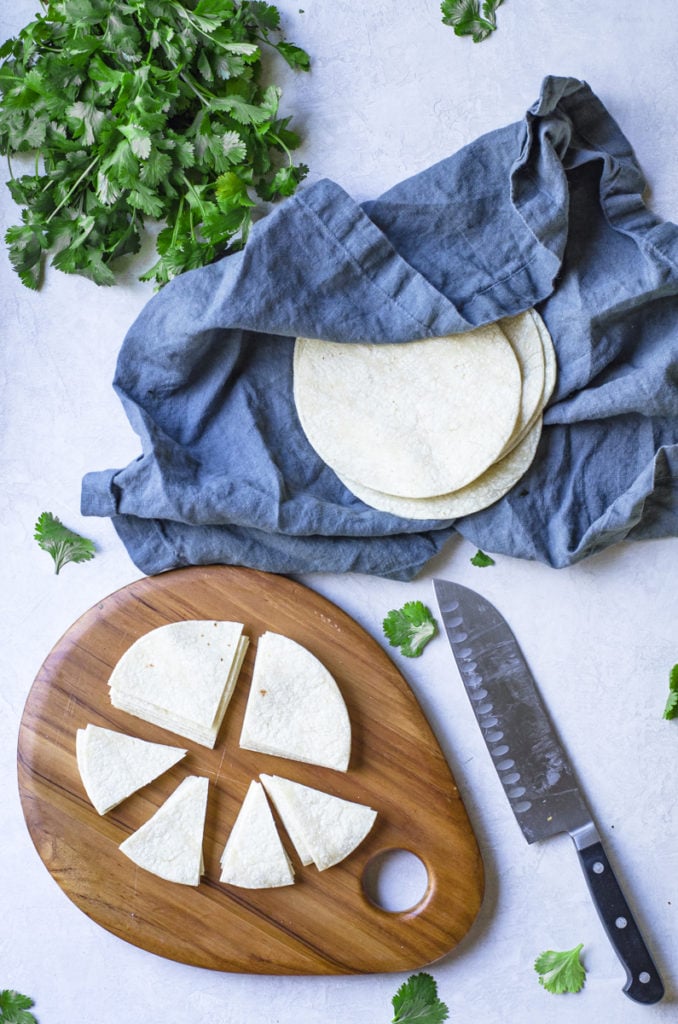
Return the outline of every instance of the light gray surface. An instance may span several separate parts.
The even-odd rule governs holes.
[[[393,654],[434,726],[459,783],[481,845],[487,873],[486,900],[471,933],[456,951],[430,968],[453,1020],[477,1024],[670,1021],[676,1017],[678,923],[677,724],[661,720],[670,667],[678,660],[676,571],[678,540],[621,546],[565,571],[501,557],[494,568],[475,569],[467,543],[454,541],[424,579],[407,585],[362,577],[313,576],[303,580],[349,612],[379,640],[384,613],[411,598],[433,602],[430,578],[446,575],[487,594],[514,627],[587,794],[602,834],[667,984],[667,1000],[653,1008],[638,1007],[621,994],[622,973],[593,909],[569,838],[526,845],[493,771],[444,638],[438,637],[415,662]],[[245,1020],[275,1024],[361,1024],[392,1019],[391,997],[406,975],[341,978],[265,978],[213,973],[163,961],[106,933],[71,904],[43,867],[24,826],[16,785],[16,739],[24,701],[44,656],[69,625],[98,599],[139,576],[107,521],[79,517],[80,477],[89,469],[123,464],[137,455],[137,442],[110,387],[118,345],[152,290],[135,282],[137,263],[121,286],[107,290],[50,270],[42,293],[27,292],[10,269],[4,249],[0,254],[0,377],[3,555],[1,606],[3,633],[0,697],[0,901],[0,985],[32,995],[39,1024],[138,1022],[229,1024]],[[387,0],[290,3],[279,3],[289,38],[308,49],[315,61],[310,76],[277,71],[285,106],[306,138],[302,156],[311,168],[310,180],[329,175],[360,201],[371,197],[485,132],[522,116],[547,73],[586,78],[630,138],[650,185],[650,204],[663,218],[678,220],[676,32],[674,0],[654,0],[651,17],[630,0],[508,3],[498,11],[499,30],[477,47],[441,24],[437,1],[406,5]],[[46,508],[96,540],[97,560],[52,574],[50,559],[32,540],[33,523]],[[541,989],[531,965],[541,950],[567,948],[584,941],[587,987],[577,996],[553,996]],[[14,33],[32,16],[38,4],[18,0],[0,13],[0,38]],[[17,221],[17,211],[3,188],[1,229]]]

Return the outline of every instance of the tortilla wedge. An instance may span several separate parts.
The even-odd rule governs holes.
[[[86,728],[76,730],[76,755],[79,772],[88,797],[99,814],[104,815],[129,796],[155,779],[181,760],[187,753],[186,749],[155,743],[89,723]]]
[[[243,624],[235,622],[200,620],[182,620],[159,627],[142,636],[128,649],[115,666],[109,680],[111,702],[115,707],[208,747],[214,747],[219,730],[236,684],[249,641],[242,633]]]
[[[345,771],[349,768],[351,745],[351,725],[345,702],[337,684],[330,672],[307,648],[285,636],[267,630],[258,640],[251,685],[244,717],[240,740],[241,748]]]
[[[239,887],[251,889],[279,887],[294,884],[294,872],[281,840],[261,782],[253,780],[250,785],[228,838],[221,859],[221,882]]]
[[[120,844],[119,849],[138,866],[168,881],[194,886],[198,885],[204,868],[202,848],[208,791],[208,778],[199,776],[186,777],[149,820]]]
[[[303,863],[309,863],[308,857],[320,871],[336,865],[354,851],[366,837],[372,827],[378,813],[366,805],[344,799],[288,779],[263,774],[259,777],[274,804]],[[301,837],[302,842],[301,849],[297,846],[297,837]]]

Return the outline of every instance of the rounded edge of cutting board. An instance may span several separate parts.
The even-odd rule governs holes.
[[[68,629],[45,659],[28,696],[19,731],[18,774],[22,808],[31,838],[47,869],[72,902],[102,927],[132,944],[169,959],[216,970],[268,974],[342,974],[414,970],[450,953],[470,929],[482,902],[484,877],[480,852],[454,779],[431,729],[404,677],[374,638],[329,600],[289,578],[238,567],[212,566],[180,569],[133,582],[98,602]],[[106,681],[115,662],[136,638],[155,626],[182,618],[233,619],[243,622],[252,643],[214,751],[112,708]],[[296,884],[276,890],[242,890],[219,883],[219,855],[250,780],[262,772],[283,775],[374,807],[379,812],[372,831],[352,855],[328,871],[302,867],[282,828],[281,835],[295,868]],[[274,629],[309,647],[335,676],[348,707],[353,733],[351,763],[345,773],[242,750],[237,743],[259,634]],[[204,848],[205,873],[197,889],[170,883],[139,869],[118,851],[119,843],[146,820],[188,774],[206,774],[210,781]],[[75,759],[75,732],[90,722],[153,740],[189,748],[186,759],[104,816],[99,816],[85,795]],[[393,914],[374,905],[362,889],[363,871],[374,856],[389,848],[409,849],[423,859],[429,878],[426,894],[414,908]]]

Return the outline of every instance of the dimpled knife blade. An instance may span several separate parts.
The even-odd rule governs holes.
[[[511,629],[496,608],[477,592],[450,581],[434,580],[433,585],[444,626],[459,672],[494,765],[515,816],[529,844],[563,831],[571,834],[598,913],[613,946],[627,973],[624,993],[639,1003],[654,1004],[664,996],[664,987],[606,855],[597,830],[567,756],[553,728],[530,671]]]

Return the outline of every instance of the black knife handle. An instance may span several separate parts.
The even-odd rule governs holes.
[[[654,1004],[664,996],[664,988],[658,971],[648,951],[603,848],[602,843],[598,841],[578,850],[584,873],[597,910],[610,940],[627,973],[627,981],[623,990],[631,999],[644,1004]]]

